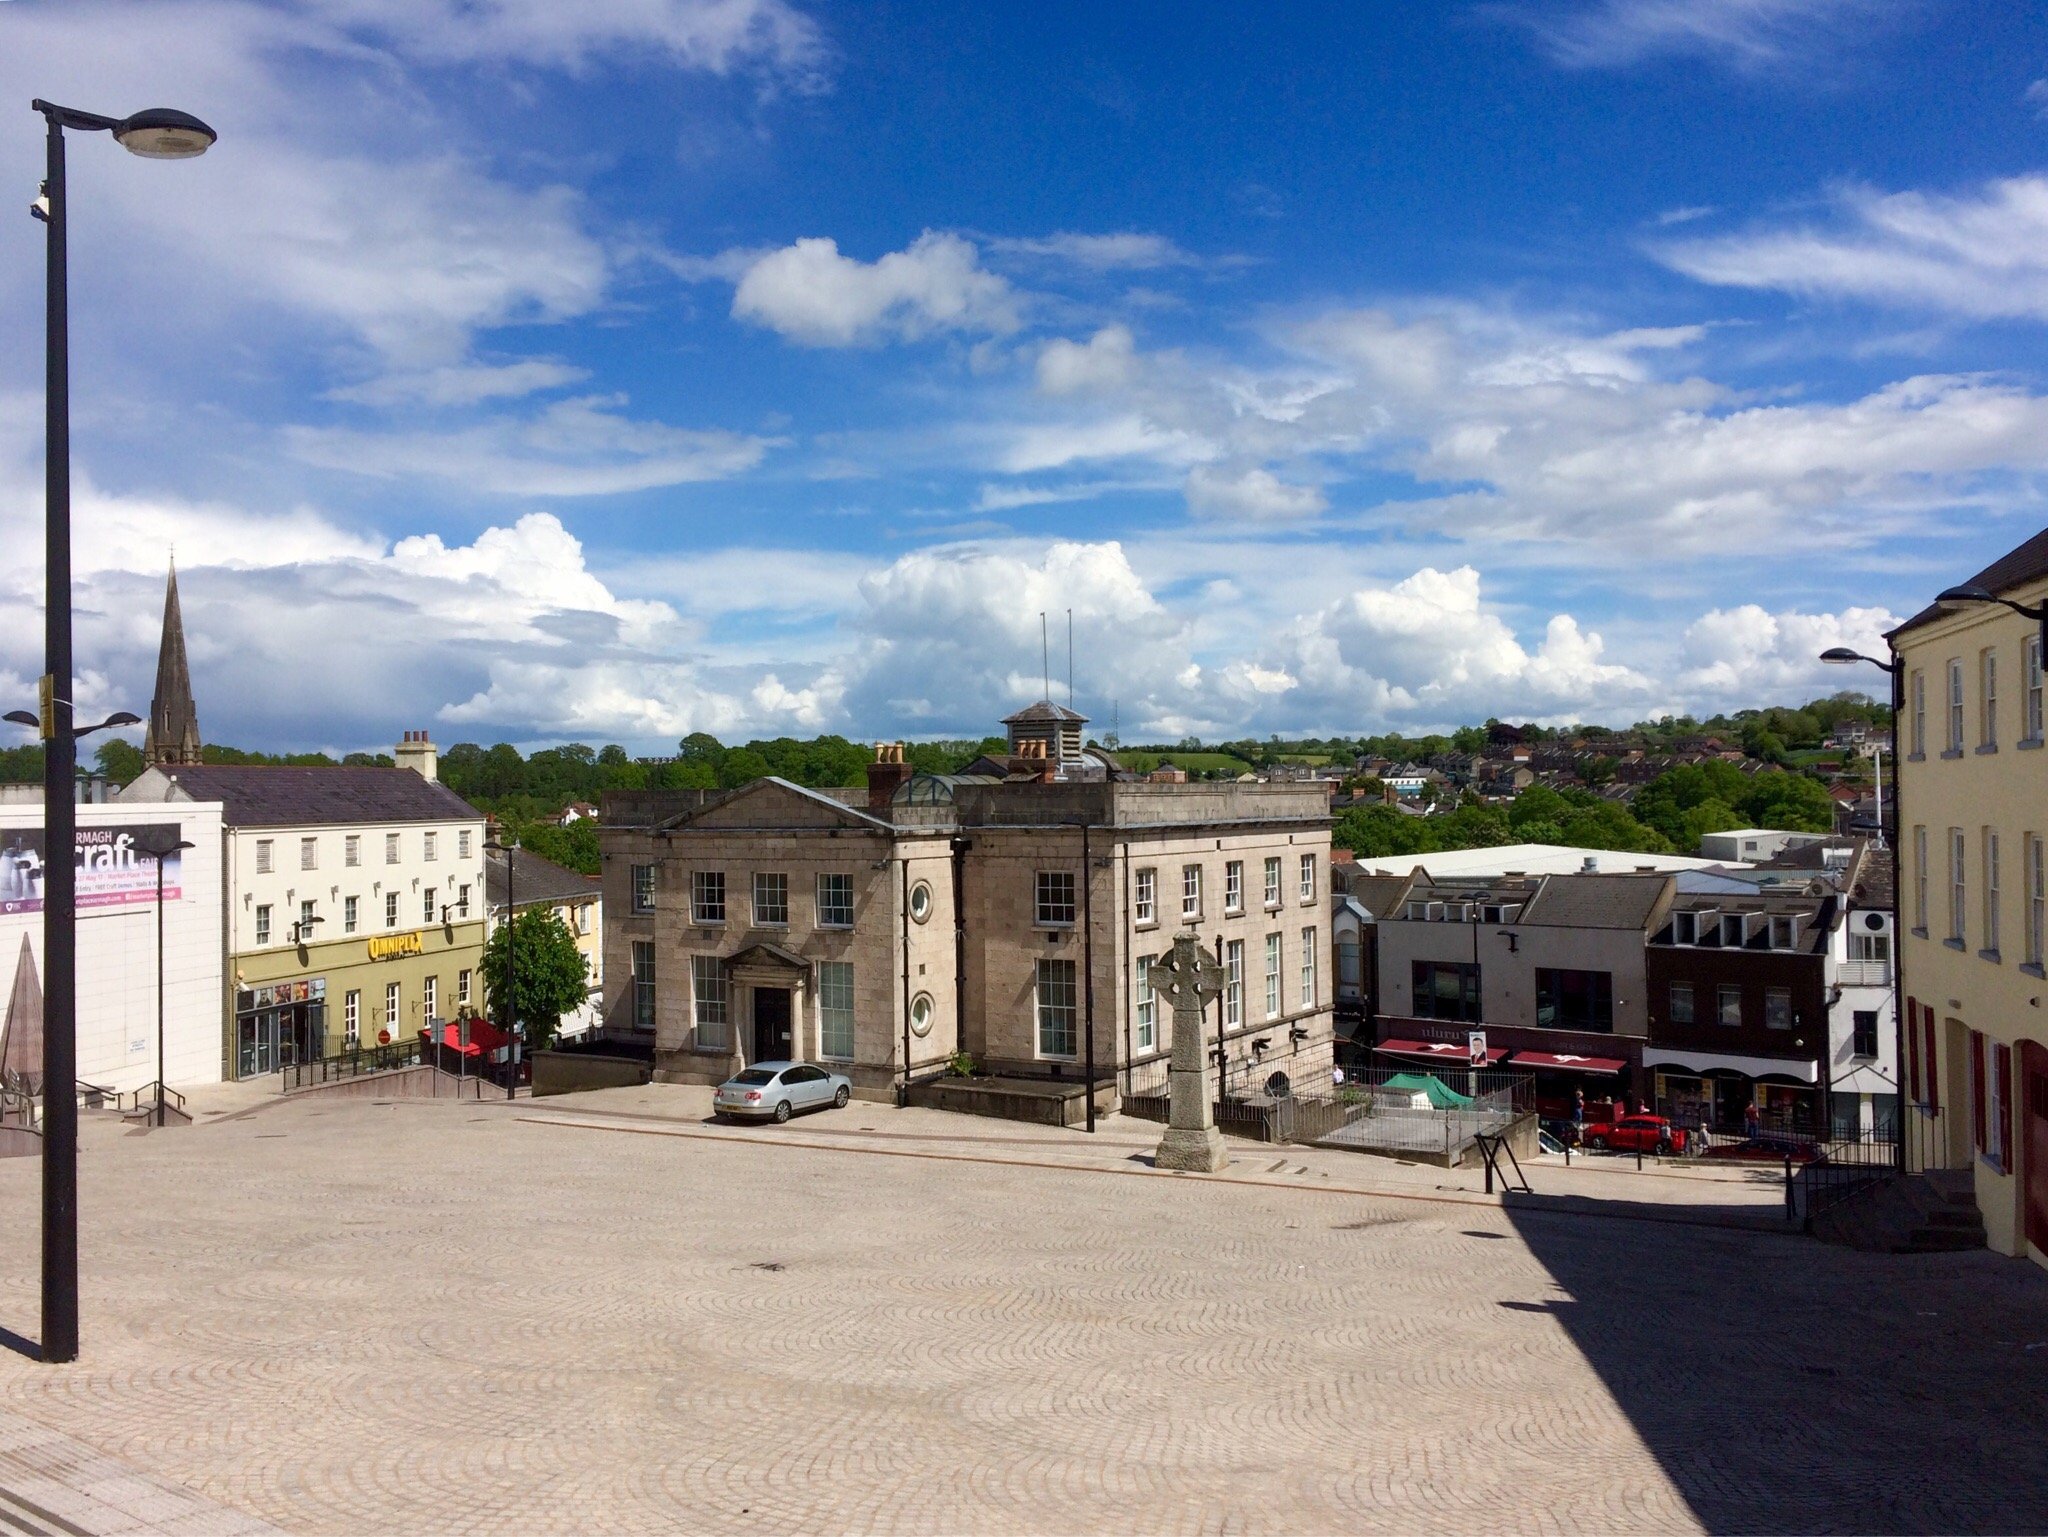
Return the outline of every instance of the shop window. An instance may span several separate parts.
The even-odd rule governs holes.
[[[1544,1027],[1610,1033],[1613,1029],[1612,976],[1611,972],[1539,968],[1536,973],[1536,1024]]]
[[[1479,965],[1415,960],[1412,964],[1413,998],[1412,1011],[1415,1017],[1476,1023],[1480,1021],[1481,976]]]

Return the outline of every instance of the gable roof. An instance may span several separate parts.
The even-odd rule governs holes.
[[[524,849],[507,851],[485,848],[487,900],[493,908],[505,905],[510,894],[520,907],[569,900],[592,900],[600,897],[601,883]]]
[[[2043,529],[1959,585],[1980,587],[1994,594],[2001,594],[2009,589],[2048,576],[2048,529]],[[1936,604],[1930,604],[1886,635],[1889,641],[1948,612]]]
[[[779,792],[798,797],[814,808],[823,808],[834,814],[834,819],[885,831],[893,831],[893,824],[828,792],[801,786],[777,776],[768,776],[749,783],[705,805],[671,817],[657,824],[656,830],[665,832],[683,829],[701,821],[709,825],[723,825],[729,815],[745,803],[772,792]],[[741,820],[732,825],[750,825]]]
[[[1581,874],[1547,875],[1524,907],[1519,921],[1524,925],[1647,930],[1672,885],[1666,874]]]
[[[413,769],[347,766],[178,765],[149,769],[138,784],[157,774],[175,788],[173,797],[223,804],[223,823],[230,827],[278,827],[357,823],[482,821],[483,814],[441,783],[426,780]]]
[[[1087,717],[1047,700],[1040,700],[1003,719],[1003,725],[1049,723],[1081,725],[1087,723]]]

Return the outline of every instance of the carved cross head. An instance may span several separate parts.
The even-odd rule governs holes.
[[[1148,971],[1148,979],[1156,994],[1176,1012],[1184,1008],[1199,1011],[1221,994],[1228,980],[1228,970],[1207,954],[1193,936],[1184,934],[1176,938],[1170,957],[1153,964]]]

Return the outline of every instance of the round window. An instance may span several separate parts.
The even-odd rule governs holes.
[[[932,1028],[934,1015],[934,1002],[928,993],[920,993],[914,999],[911,1006],[910,1027],[913,1034],[921,1039],[929,1035]]]
[[[933,894],[929,883],[920,881],[913,886],[910,895],[910,913],[915,921],[922,923],[928,920],[932,912]]]

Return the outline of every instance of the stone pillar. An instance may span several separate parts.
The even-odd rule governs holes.
[[[1151,966],[1148,979],[1157,996],[1172,1008],[1173,1031],[1169,1078],[1170,1092],[1170,1124],[1155,1153],[1155,1167],[1202,1172],[1220,1172],[1228,1163],[1227,1149],[1215,1125],[1206,1061],[1203,1021],[1206,1005],[1220,994],[1227,980],[1227,970],[1208,955],[1191,934],[1177,936],[1170,959]]]

